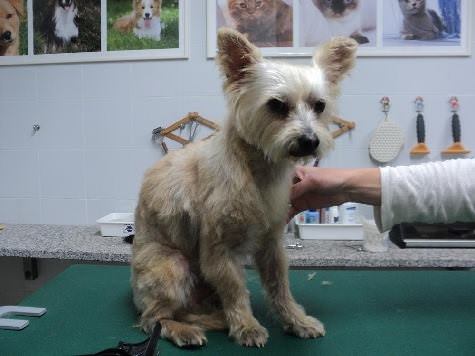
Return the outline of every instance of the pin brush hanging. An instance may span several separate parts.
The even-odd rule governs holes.
[[[451,121],[452,128],[453,144],[441,153],[447,155],[458,154],[466,154],[471,152],[465,148],[461,142],[461,127],[460,118],[458,113],[460,106],[459,102],[457,97],[450,97],[449,103],[452,113],[452,123]]]
[[[371,158],[380,163],[386,163],[391,161],[397,157],[401,150],[404,143],[404,137],[401,128],[394,122],[389,119],[390,101],[389,97],[383,97],[380,102],[382,106],[382,112],[386,115],[383,121],[377,128],[369,144],[369,151]]]
[[[418,143],[411,149],[410,154],[413,155],[424,155],[430,153],[429,149],[425,142],[425,124],[423,112],[424,110],[424,102],[422,97],[418,96],[415,100],[415,105],[417,116],[416,123],[417,135],[417,139]]]

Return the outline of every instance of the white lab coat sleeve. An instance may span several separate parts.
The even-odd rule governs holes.
[[[381,168],[381,207],[376,207],[374,213],[376,223],[381,231],[388,231],[393,225],[405,222],[437,223],[468,222],[475,222],[475,159],[459,159],[440,162],[432,162],[419,165]]]

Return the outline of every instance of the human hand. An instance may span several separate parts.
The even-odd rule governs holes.
[[[348,171],[342,169],[320,168],[305,166],[297,166],[295,174],[294,183],[291,189],[291,207],[288,215],[289,220],[299,212],[310,209],[319,209],[342,204],[348,201],[349,197],[345,191],[345,183],[347,179]]]

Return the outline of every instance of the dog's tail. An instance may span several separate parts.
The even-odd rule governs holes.
[[[130,32],[133,30],[134,24],[134,18],[132,14],[130,14],[122,17],[116,20],[113,27],[117,30],[121,32]]]
[[[189,314],[181,315],[177,318],[180,322],[184,322],[200,327],[205,330],[215,331],[224,330],[228,329],[228,326],[226,322],[225,316],[223,311],[215,311],[209,314]]]

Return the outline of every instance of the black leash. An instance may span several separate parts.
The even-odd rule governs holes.
[[[143,341],[139,343],[127,343],[120,341],[117,347],[111,348],[106,349],[94,354],[82,355],[83,356],[158,356],[160,352],[156,352],[157,347],[161,332],[161,326],[160,322],[157,322],[150,337]]]

